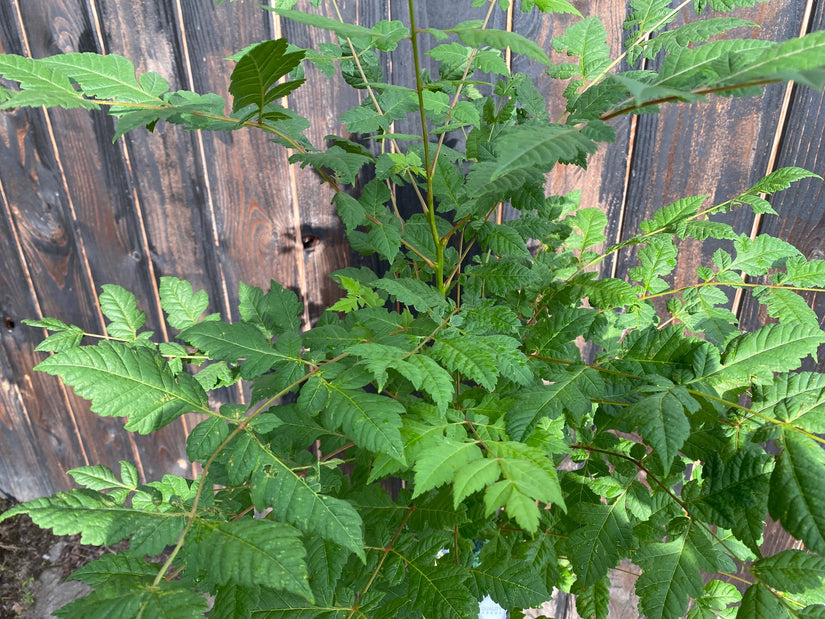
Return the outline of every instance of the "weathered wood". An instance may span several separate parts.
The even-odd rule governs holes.
[[[29,293],[14,300],[22,314],[16,317],[16,323],[25,318],[38,318],[40,313],[56,316],[85,328],[98,330],[102,327],[81,239],[76,230],[62,171],[49,130],[48,117],[38,110],[18,110],[4,113],[0,129],[0,163],[9,237],[4,246],[21,255],[26,264],[9,273],[19,273],[34,284],[36,302]],[[65,487],[65,470],[91,462],[116,462],[123,458],[140,459],[133,438],[121,432],[119,420],[100,418],[88,412],[88,402],[76,397],[55,378],[39,375],[27,386],[32,367],[42,355],[33,353],[31,343],[38,336],[32,332],[25,346],[9,362],[12,371],[19,379],[18,385],[32,401],[27,405],[28,419],[6,435],[8,441],[24,440],[28,434],[41,452],[33,462],[29,457],[16,466],[28,465],[45,481],[48,475],[55,488]],[[18,14],[5,4],[0,49],[15,53],[27,53],[26,32],[19,29]],[[19,492],[26,494],[26,483],[19,480],[2,480],[3,487],[23,486]],[[54,467],[48,473],[38,465],[38,460]],[[39,15],[36,23],[42,25],[46,15]]]

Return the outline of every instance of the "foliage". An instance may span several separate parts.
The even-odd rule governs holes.
[[[241,285],[238,323],[205,314],[210,301],[184,280],[162,277],[159,294],[176,342],[157,343],[131,293],[109,284],[99,297],[108,325],[102,340],[53,318],[28,322],[53,332],[38,348],[51,353],[37,369],[61,377],[101,415],[125,416],[127,430],[152,433],[183,415],[200,415],[185,448],[202,473],[194,480],[173,476],[141,484],[134,466],[124,461],[118,474],[98,464],[69,471],[81,488],[17,506],[0,519],[25,511],[38,524],[98,545],[130,539],[130,548],[87,565],[73,575],[95,591],[61,610],[59,616],[201,616],[208,608],[218,617],[470,617],[486,593],[514,613],[548,600],[555,586],[573,592],[584,616],[606,617],[609,573],[624,559],[637,565],[640,612],[650,618],[719,615],[760,616],[821,616],[825,573],[825,457],[818,434],[825,431],[825,377],[797,370],[825,339],[802,293],[825,288],[825,262],[805,259],[793,246],[764,234],[750,239],[711,217],[737,207],[772,213],[766,196],[812,174],[794,167],[777,170],[748,190],[717,205],[698,195],[664,205],[631,238],[606,247],[604,213],[576,206],[576,196],[545,196],[543,174],[561,164],[580,165],[614,134],[611,118],[656,110],[668,101],[700,102],[710,95],[750,96],[776,81],[821,86],[825,75],[825,31],[778,43],[711,37],[749,23],[725,16],[671,28],[677,13],[666,0],[630,0],[624,54],[613,59],[603,23],[595,16],[577,20],[553,42],[555,58],[529,39],[472,22],[421,31],[412,23],[382,21],[371,27],[335,21],[290,0],[275,3],[279,16],[329,31],[336,42],[318,50],[301,50],[282,39],[260,43],[235,54],[227,104],[218,94],[175,91],[155,72],[138,75],[126,58],[83,53],[36,59],[0,54],[0,75],[18,87],[0,91],[3,108],[43,105],[105,110],[117,119],[116,135],[164,121],[195,130],[262,130],[292,151],[291,161],[311,168],[336,191],[335,203],[354,250],[378,258],[379,270],[347,268],[334,275],[344,294],[313,326],[302,325],[303,305],[296,295],[273,281],[268,291]],[[363,104],[341,115],[347,134],[318,149],[303,134],[309,123],[278,101],[301,86],[309,63],[364,91]],[[529,57],[565,84],[566,114],[550,123],[544,99],[527,74],[510,74],[504,50]],[[681,239],[718,240],[711,263],[697,268],[695,282],[673,287]],[[749,289],[775,321],[751,332],[740,332],[725,293]],[[414,57],[415,85],[390,86],[378,58],[395,49]],[[807,548],[763,557],[760,548],[768,514]],[[602,260],[633,245],[639,260],[626,279],[596,277]],[[252,391],[251,405],[211,406],[209,393],[240,381]],[[703,582],[702,573],[730,573],[740,566],[747,578],[744,596],[724,581]],[[577,14],[567,0],[523,0],[520,9]],[[419,201],[412,215],[396,202],[396,187],[411,187]],[[696,0],[693,9],[729,10],[746,1]],[[426,40],[439,71],[426,73],[418,64]],[[394,123],[409,119],[419,134],[394,135]],[[391,477],[402,481],[391,495],[380,484]],[[496,215],[505,203],[516,213],[503,222]],[[660,70],[641,69],[643,59],[656,59]],[[617,71],[622,56],[633,67]]]

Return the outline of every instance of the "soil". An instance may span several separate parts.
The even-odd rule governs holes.
[[[19,617],[30,619],[50,617],[52,612],[71,601],[88,593],[91,589],[83,583],[76,581],[62,582],[76,569],[110,551],[110,548],[81,545],[79,535],[67,536],[57,536],[52,534],[51,530],[38,528],[27,515],[18,515],[0,523],[0,619]],[[16,503],[0,495],[0,514]]]

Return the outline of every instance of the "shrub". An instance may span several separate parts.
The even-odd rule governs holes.
[[[104,416],[125,416],[127,431],[151,433],[187,413],[206,416],[188,435],[186,453],[203,471],[195,480],[170,475],[143,485],[128,461],[116,472],[98,464],[69,471],[81,488],[19,505],[0,518],[23,512],[58,534],[81,533],[86,544],[110,544],[129,538],[129,550],[104,556],[72,575],[94,586],[93,593],[63,608],[60,616],[269,617],[471,617],[485,593],[514,613],[548,600],[554,587],[572,592],[582,616],[606,617],[609,571],[625,558],[639,567],[640,612],[651,618],[690,616],[821,616],[825,570],[825,456],[817,433],[825,432],[825,375],[795,371],[825,338],[801,292],[825,289],[825,261],[805,259],[792,245],[767,235],[748,237],[712,217],[737,207],[773,214],[767,196],[812,173],[796,168],[778,169],[748,190],[718,204],[696,195],[663,206],[628,239],[606,246],[604,212],[578,206],[576,193],[546,196],[544,174],[558,165],[581,165],[614,135],[611,118],[654,111],[667,102],[700,103],[709,95],[750,96],[781,80],[821,88],[825,66],[825,31],[778,43],[712,37],[749,23],[723,16],[668,29],[678,11],[657,0],[630,0],[624,53],[611,59],[604,26],[596,16],[576,21],[552,45],[572,62],[559,64],[530,39],[476,22],[419,30],[410,0],[411,24],[383,20],[370,28],[293,10],[294,1],[279,2],[279,16],[332,32],[337,43],[306,51],[278,38],[239,51],[230,81],[231,114],[217,93],[171,92],[159,74],[135,75],[131,61],[115,55],[65,54],[36,60],[0,55],[0,75],[20,87],[0,90],[1,105],[104,109],[118,119],[116,136],[161,121],[203,131],[261,130],[292,151],[290,162],[313,168],[335,191],[335,204],[353,249],[380,259],[380,270],[349,267],[332,274],[343,294],[311,328],[302,324],[303,302],[274,281],[268,291],[241,284],[236,324],[205,313],[210,301],[186,281],[163,276],[159,296],[176,341],[155,342],[130,291],[105,285],[99,299],[109,325],[95,337],[53,318],[27,322],[53,332],[38,348],[52,353],[37,369],[58,376]],[[278,102],[303,84],[306,62],[364,92],[363,103],[340,116],[346,132],[319,148],[303,136],[309,122]],[[528,75],[509,73],[505,49],[532,59],[565,84],[566,112],[558,122],[549,121],[546,100]],[[668,280],[679,259],[679,241],[688,238],[722,243],[689,284],[676,287]],[[725,292],[750,291],[776,322],[741,333]],[[415,86],[388,85],[378,56],[398,48],[413,56]],[[763,557],[760,548],[768,514],[808,548]],[[639,260],[624,279],[597,276],[600,263],[629,247]],[[209,392],[243,381],[253,404],[210,406]],[[577,13],[567,0],[520,0],[523,11]],[[695,13],[753,3],[746,0],[694,0]],[[746,572],[744,596],[730,584],[701,576],[737,571]],[[419,68],[424,44],[438,65],[437,75]],[[411,122],[418,134],[397,134],[393,123]],[[380,483],[392,476],[401,490],[389,494]],[[498,215],[505,202],[515,215],[503,222]],[[641,68],[641,59],[657,60],[658,71]],[[508,2],[489,2],[489,15]],[[401,187],[414,205],[400,203]],[[620,58],[633,68],[618,72]]]

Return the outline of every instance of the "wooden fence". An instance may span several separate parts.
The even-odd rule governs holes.
[[[239,282],[267,287],[271,277],[302,294],[311,321],[338,293],[326,274],[353,262],[327,190],[308,172],[289,167],[285,151],[256,133],[204,134],[164,126],[156,135],[140,129],[113,143],[113,122],[102,114],[57,109],[0,111],[0,469],[0,490],[26,500],[70,487],[65,470],[90,463],[115,464],[121,459],[135,460],[145,480],[188,470],[184,449],[186,419],[148,437],[123,432],[122,420],[91,415],[87,404],[52,377],[31,371],[43,354],[33,351],[44,333],[22,325],[22,319],[51,316],[99,333],[103,322],[97,298],[102,284],[115,283],[133,291],[156,334],[165,339],[158,299],[158,279],[168,274],[187,279],[210,294],[211,310],[234,317]],[[704,193],[719,201],[736,194],[776,167],[796,165],[825,174],[825,112],[822,93],[776,85],[760,98],[713,100],[705,105],[672,105],[659,114],[617,120],[617,141],[594,156],[587,170],[560,165],[552,174],[550,191],[560,193],[581,188],[583,205],[600,207],[608,214],[610,242],[631,235],[642,218],[676,198]],[[231,66],[226,56],[261,39],[284,36],[302,47],[316,45],[325,35],[279,19],[252,0],[216,5],[209,0],[0,0],[0,52],[40,57],[60,52],[89,51],[121,54],[133,60],[139,72],[155,70],[173,87],[226,94]],[[726,218],[739,232],[768,232],[795,244],[809,258],[825,258],[825,183],[805,179],[771,200],[780,217],[755,218],[742,210]],[[825,28],[825,3],[808,0],[775,0],[735,13],[762,25],[745,35],[777,40]],[[316,144],[341,129],[334,118],[358,103],[358,93],[333,80],[312,80],[291,97],[291,106],[314,123],[308,137]],[[513,29],[551,50],[551,38],[571,22],[570,16],[542,19],[511,10],[497,13],[495,27]],[[418,0],[416,9],[420,26],[453,24],[476,16],[468,0]],[[343,18],[370,25],[381,19],[403,19],[407,4],[389,0],[340,1]],[[619,51],[626,2],[617,0],[573,1],[585,13],[603,16],[614,52]],[[694,280],[696,266],[708,259],[708,247],[685,243],[676,285]],[[766,320],[748,295],[735,299],[733,308],[747,329]],[[392,55],[393,80],[408,81],[412,69],[403,49]],[[512,69],[541,76],[541,70],[514,56]],[[620,276],[629,261],[620,259],[604,268]],[[559,86],[540,76],[538,86],[559,94]],[[564,101],[558,96],[550,117],[559,117]],[[818,314],[825,313],[822,297],[811,297]],[[788,546],[787,537],[775,538],[776,545]]]

